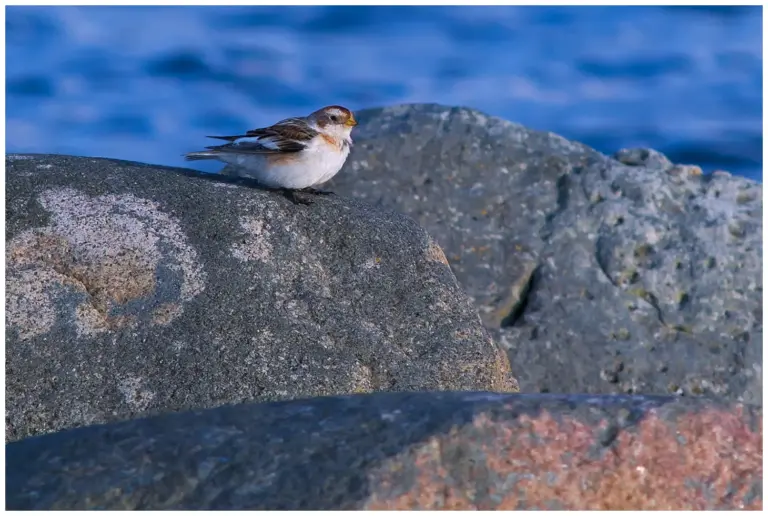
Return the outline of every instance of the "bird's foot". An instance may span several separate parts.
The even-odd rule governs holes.
[[[317,189],[312,187],[306,187],[299,189],[290,189],[286,188],[280,189],[284,196],[290,200],[295,204],[307,205],[315,203],[314,201],[308,198],[303,194],[323,196],[331,195],[335,195],[333,191]]]
[[[314,203],[314,201],[305,197],[301,195],[302,191],[301,190],[283,189],[281,191],[284,196],[291,201],[296,205],[309,205]]]
[[[307,193],[315,195],[334,195],[336,194],[332,191],[328,190],[324,190],[311,187],[308,187],[301,189],[301,191]]]

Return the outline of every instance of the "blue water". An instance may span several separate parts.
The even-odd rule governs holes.
[[[613,7],[7,7],[7,152],[48,152],[110,157],[187,167],[180,154],[209,144],[204,134],[232,134],[333,103],[357,109],[407,102],[429,102],[468,106],[539,129],[552,131],[610,154],[622,147],[647,146],[661,150],[675,162],[699,164],[707,171],[722,169],[762,180],[762,8]],[[220,168],[209,161],[190,164],[204,171]]]

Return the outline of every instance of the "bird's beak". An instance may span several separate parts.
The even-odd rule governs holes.
[[[352,115],[346,122],[345,126],[346,125],[350,127],[354,127],[354,126],[358,125],[358,124],[354,117]]]

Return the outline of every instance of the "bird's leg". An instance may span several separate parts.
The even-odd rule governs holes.
[[[332,191],[328,190],[324,190],[311,187],[308,187],[301,189],[301,191],[315,195],[334,195],[336,194]]]
[[[296,204],[306,205],[313,204],[313,201],[299,194],[322,195],[335,195],[335,193],[331,191],[318,189],[311,187],[306,187],[299,189],[292,189],[284,188],[280,189],[284,196]]]
[[[282,194],[288,199],[292,201],[295,205],[308,205],[313,204],[314,201],[298,195],[302,192],[300,190],[296,190],[284,188],[285,189],[281,189]]]

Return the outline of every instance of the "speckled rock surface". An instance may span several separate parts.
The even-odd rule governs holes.
[[[469,298],[461,291],[441,251],[422,228],[404,216],[349,199],[322,197],[309,206],[295,205],[281,195],[195,172],[109,160],[72,157],[9,155],[6,164],[6,441],[72,427],[176,410],[204,408],[230,403],[391,390],[516,390],[506,355],[491,340]]]
[[[386,393],[227,407],[84,428],[36,437],[6,445],[6,508],[46,510],[119,509],[259,509],[263,510],[312,509],[569,509],[762,509],[762,413],[758,407],[676,397],[523,395],[444,393]]]
[[[710,394],[747,402],[762,403],[762,184],[723,173],[702,175],[699,167],[673,165],[665,156],[649,149],[624,149],[611,159],[583,145],[466,109],[429,105],[411,105],[359,112],[353,152],[344,170],[327,185],[335,191],[410,215],[426,228],[442,247],[457,278],[474,300],[487,327],[508,352],[523,392],[597,393]]]

